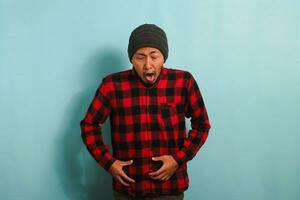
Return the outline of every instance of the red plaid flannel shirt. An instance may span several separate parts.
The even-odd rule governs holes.
[[[125,161],[133,160],[133,164],[123,167],[124,172],[130,177],[135,180],[135,183],[130,183],[130,187],[125,187],[113,179],[113,185],[114,189],[128,194],[134,196],[144,196],[154,194],[178,194],[183,192],[189,187],[189,180],[187,172],[187,161],[191,160],[196,154],[207,138],[210,127],[208,116],[200,91],[196,82],[191,74],[185,71],[166,68],[163,68],[155,84],[149,87],[143,84],[134,69],[113,74],[104,78],[96,93],[94,98],[88,109],[85,118],[80,122],[82,134],[82,138],[88,150],[96,160],[105,170],[109,170],[113,162],[117,159]],[[161,162],[153,161],[150,158],[162,155],[172,155],[179,165],[179,167],[173,176],[167,181],[159,181],[151,179],[148,174],[151,171],[156,171],[161,166]],[[113,150],[113,156],[109,151],[109,147],[103,143],[101,126],[105,121],[110,116],[111,130],[111,138]],[[191,118],[191,129],[186,135],[185,117]]]

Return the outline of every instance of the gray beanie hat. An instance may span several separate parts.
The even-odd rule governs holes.
[[[143,24],[134,29],[131,34],[129,39],[128,50],[127,48],[130,63],[134,54],[139,48],[146,47],[151,47],[156,48],[160,50],[164,57],[164,62],[167,60],[168,56],[168,43],[167,39],[166,34],[161,28],[153,24]]]

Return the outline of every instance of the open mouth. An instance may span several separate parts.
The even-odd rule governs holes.
[[[146,72],[144,78],[145,76],[145,78],[148,82],[153,83],[155,80],[156,79],[155,76],[154,72]]]

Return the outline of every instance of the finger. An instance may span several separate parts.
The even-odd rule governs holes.
[[[123,180],[119,175],[115,174],[113,174],[114,179],[121,183],[121,184],[125,186],[129,186],[130,185],[125,182]]]
[[[162,166],[162,167],[158,169],[158,170],[154,172],[150,172],[149,175],[152,176],[158,176],[165,172],[164,166]]]
[[[167,176],[166,181],[168,181],[171,177],[172,176]]]
[[[157,157],[152,157],[152,160],[155,161],[163,161],[164,157],[165,156],[159,156]]]
[[[162,181],[166,181],[171,177],[169,175],[165,175],[162,179]]]
[[[127,176],[124,172],[124,171],[120,174],[123,179],[129,182],[134,183],[135,181],[135,180]]]
[[[122,161],[121,165],[124,166],[131,165],[133,162],[133,160],[128,160],[130,161]]]
[[[166,174],[161,174],[158,176],[152,176],[151,178],[155,180],[162,180],[162,179],[165,175]]]
[[[121,176],[116,176],[117,180],[123,185],[127,187],[131,186],[123,180]]]

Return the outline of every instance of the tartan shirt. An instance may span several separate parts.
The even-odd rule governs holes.
[[[178,194],[183,192],[189,187],[189,180],[187,172],[187,161],[191,160],[196,154],[207,138],[210,127],[208,116],[200,91],[196,82],[192,75],[186,71],[167,68],[163,67],[157,80],[153,85],[149,86],[144,84],[134,69],[127,70],[109,75],[104,78],[99,86],[84,118],[80,123],[81,129],[81,136],[88,150],[98,163],[107,171],[116,159],[124,161],[133,160],[133,164],[123,167],[124,172],[130,177],[135,180],[135,183],[130,183],[130,187],[126,187],[117,181],[113,179],[113,188],[120,192],[124,192],[132,196],[140,196],[170,194]],[[171,155],[177,162],[179,166],[177,170],[169,180],[165,181],[160,181],[151,179],[148,173],[159,169],[162,163],[151,159],[154,156]],[[101,126],[109,116],[110,120],[111,136],[113,155],[109,151],[109,147],[103,143]],[[187,136],[186,131],[185,118],[191,118],[191,127]]]

